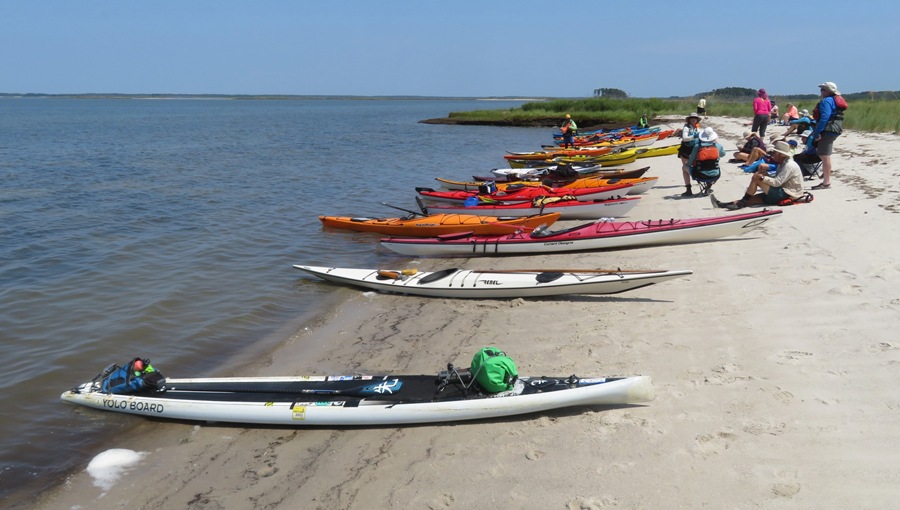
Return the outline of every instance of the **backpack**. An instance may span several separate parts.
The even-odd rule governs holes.
[[[718,161],[719,157],[719,151],[715,144],[710,145],[701,145],[698,151],[695,161]]]
[[[485,347],[478,351],[473,358],[470,370],[474,375],[476,380],[481,387],[488,392],[493,393],[510,390],[518,376],[517,370],[514,362],[500,350],[494,347]]]
[[[133,358],[125,367],[119,367],[115,365],[106,368],[103,373],[107,374],[101,382],[101,389],[102,393],[124,394],[134,393],[149,388],[156,388],[163,382],[164,377],[150,365],[149,360],[137,358]],[[143,372],[135,375],[134,366],[134,362],[140,359],[146,368]]]

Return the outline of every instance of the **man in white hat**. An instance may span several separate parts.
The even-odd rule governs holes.
[[[770,153],[777,166],[774,176],[769,176],[770,164],[760,164],[756,173],[753,174],[749,187],[742,198],[733,202],[720,202],[711,194],[710,198],[713,206],[733,210],[759,204],[776,205],[787,199],[796,200],[804,196],[803,187],[803,177],[799,166],[792,158],[791,146],[787,143],[782,141],[776,141]],[[761,189],[763,193],[757,193],[757,189]]]

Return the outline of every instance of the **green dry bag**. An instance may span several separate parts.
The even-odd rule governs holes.
[[[494,347],[485,347],[474,355],[470,369],[479,385],[486,391],[493,393],[510,390],[518,375],[515,363],[502,351]]]

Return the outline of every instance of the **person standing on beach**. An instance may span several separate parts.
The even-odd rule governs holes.
[[[563,134],[563,144],[564,148],[574,148],[574,138],[578,128],[574,120],[572,119],[570,114],[566,114],[560,129]]]
[[[705,116],[706,114],[706,107],[707,105],[706,98],[702,96],[698,103],[697,108],[697,113],[700,115]]]
[[[765,136],[766,129],[770,121],[770,115],[772,106],[765,89],[762,88],[758,90],[758,96],[754,99],[753,104],[754,117],[751,131],[758,134],[764,138]]]
[[[810,147],[817,142],[816,152],[821,159],[823,175],[822,181],[811,189],[829,189],[831,185],[832,162],[831,157],[834,141],[842,132],[843,111],[847,108],[847,103],[842,97],[834,82],[826,82],[819,85],[821,99],[814,108],[813,117],[816,121],[815,128],[807,140],[807,146]]]
[[[685,124],[682,129],[681,136],[682,141],[678,151],[678,156],[682,162],[682,168],[686,190],[682,195],[684,197],[692,196],[690,173],[688,166],[688,160],[698,139],[700,131],[700,115],[696,113],[690,113],[685,120]]]

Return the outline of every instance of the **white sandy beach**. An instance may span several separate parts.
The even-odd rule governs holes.
[[[565,509],[774,508],[778,509],[897,508],[900,488],[900,341],[893,328],[900,326],[900,137],[846,132],[835,143],[833,188],[814,192],[814,203],[786,207],[780,218],[750,235],[708,243],[538,257],[421,260],[420,268],[559,268],[692,269],[694,275],[612,297],[580,296],[556,299],[463,301],[374,294],[342,289],[349,298],[307,330],[298,332],[269,357],[235,375],[284,375],[392,372],[434,374],[449,362],[466,366],[477,348],[495,344],[515,359],[522,375],[650,375],[654,381],[656,400],[646,405],[620,408],[580,408],[494,421],[394,428],[292,429],[144,422],[135,434],[106,446],[149,452],[106,493],[84,471],[75,474],[38,504],[43,509],[111,509],[556,508]],[[660,183],[643,197],[628,219],[686,218],[728,214],[702,197],[684,199],[679,159],[668,156],[644,160]],[[723,160],[723,178],[714,186],[719,200],[740,199],[750,176]],[[702,122],[716,129],[731,153],[751,119],[711,118]],[[769,126],[769,134],[784,132],[784,127]]]

